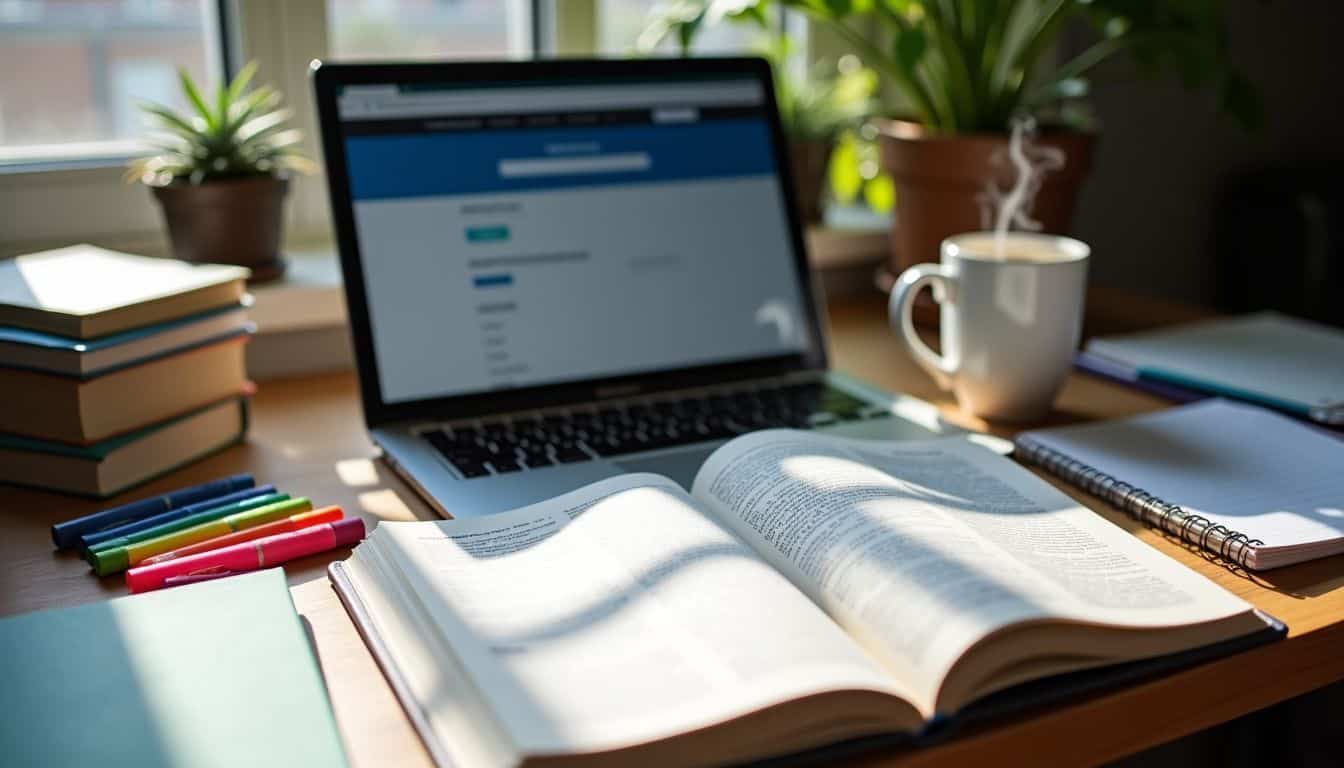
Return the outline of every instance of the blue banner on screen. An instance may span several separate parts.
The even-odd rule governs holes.
[[[716,81],[670,79],[662,83],[535,83],[427,91],[377,85],[343,96],[346,163],[382,397],[392,403],[796,354],[808,348],[802,287],[763,83],[751,78]]]
[[[673,126],[645,125],[596,128],[428,133],[356,136],[347,139],[347,158],[352,196],[356,200],[476,194],[569,187],[716,178],[768,174],[774,170],[769,131],[763,119],[715,121]]]

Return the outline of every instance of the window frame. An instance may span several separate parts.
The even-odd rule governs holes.
[[[0,228],[0,258],[83,239],[112,247],[167,254],[169,248],[160,213],[149,192],[123,182],[126,163],[140,153],[135,141],[88,142],[83,153],[76,147],[68,154],[0,164],[0,211],[9,212]],[[326,58],[329,52],[326,0],[212,0],[216,13],[206,13],[207,56],[215,73],[236,71],[242,61],[258,61],[258,80],[271,83],[285,95],[287,105],[294,110],[294,125],[305,134],[300,148],[313,158],[320,157],[320,142],[308,75],[310,60]],[[286,246],[333,241],[324,179],[320,172],[292,183],[286,214]],[[538,22],[588,8],[590,18],[595,0],[508,0],[528,10],[529,28],[525,42],[542,55],[568,48],[554,45],[555,36]],[[563,34],[573,25],[560,25],[555,31]]]
[[[133,141],[89,143],[87,152],[0,165],[0,210],[10,213],[0,225],[0,257],[80,241],[93,241],[108,247],[163,254],[171,251],[158,207],[149,191],[123,181],[126,162],[139,154]],[[257,60],[259,81],[271,83],[285,95],[287,105],[294,110],[293,124],[305,134],[300,149],[313,158],[321,158],[319,132],[308,73],[311,60],[327,58],[329,50],[326,0],[210,0],[217,12],[206,15],[208,56],[216,72],[233,73],[244,61]],[[593,55],[599,40],[598,0],[506,0],[512,12],[525,12],[529,28],[525,44],[533,57]],[[325,181],[321,171],[292,183],[286,211],[285,248],[303,248],[334,243]],[[510,45],[522,48],[516,37]]]

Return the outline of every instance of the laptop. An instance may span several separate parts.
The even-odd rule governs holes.
[[[313,79],[365,419],[387,462],[444,516],[463,517],[495,513],[548,498],[603,478],[631,471],[659,472],[687,486],[706,457],[727,439],[750,430],[785,426],[877,439],[909,439],[956,432],[924,401],[893,396],[828,369],[821,311],[808,268],[768,66],[758,58],[314,65]]]

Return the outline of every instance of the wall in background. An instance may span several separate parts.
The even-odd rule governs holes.
[[[1344,170],[1344,91],[1339,54],[1344,47],[1344,5],[1335,0],[1236,0],[1225,4],[1230,26],[1230,41],[1238,66],[1256,84],[1265,108],[1265,124],[1259,133],[1249,133],[1215,110],[1210,94],[1186,91],[1176,82],[1135,79],[1126,62],[1107,66],[1098,79],[1119,81],[1098,86],[1093,100],[1103,128],[1092,175],[1082,194],[1074,223],[1074,233],[1094,246],[1093,281],[1108,287],[1212,305],[1214,264],[1213,219],[1221,183],[1232,174],[1269,167],[1335,167]],[[1066,53],[1083,49],[1089,36],[1083,31],[1073,31],[1065,42]],[[1266,254],[1266,266],[1274,263],[1273,254]]]

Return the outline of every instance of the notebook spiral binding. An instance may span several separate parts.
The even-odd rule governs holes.
[[[1264,542],[1210,521],[1203,516],[1185,512],[1180,506],[1166,503],[1145,491],[1042,445],[1029,437],[1021,436],[1014,441],[1014,455],[1120,508],[1138,520],[1212,553],[1230,563],[1247,568],[1256,551]]]

